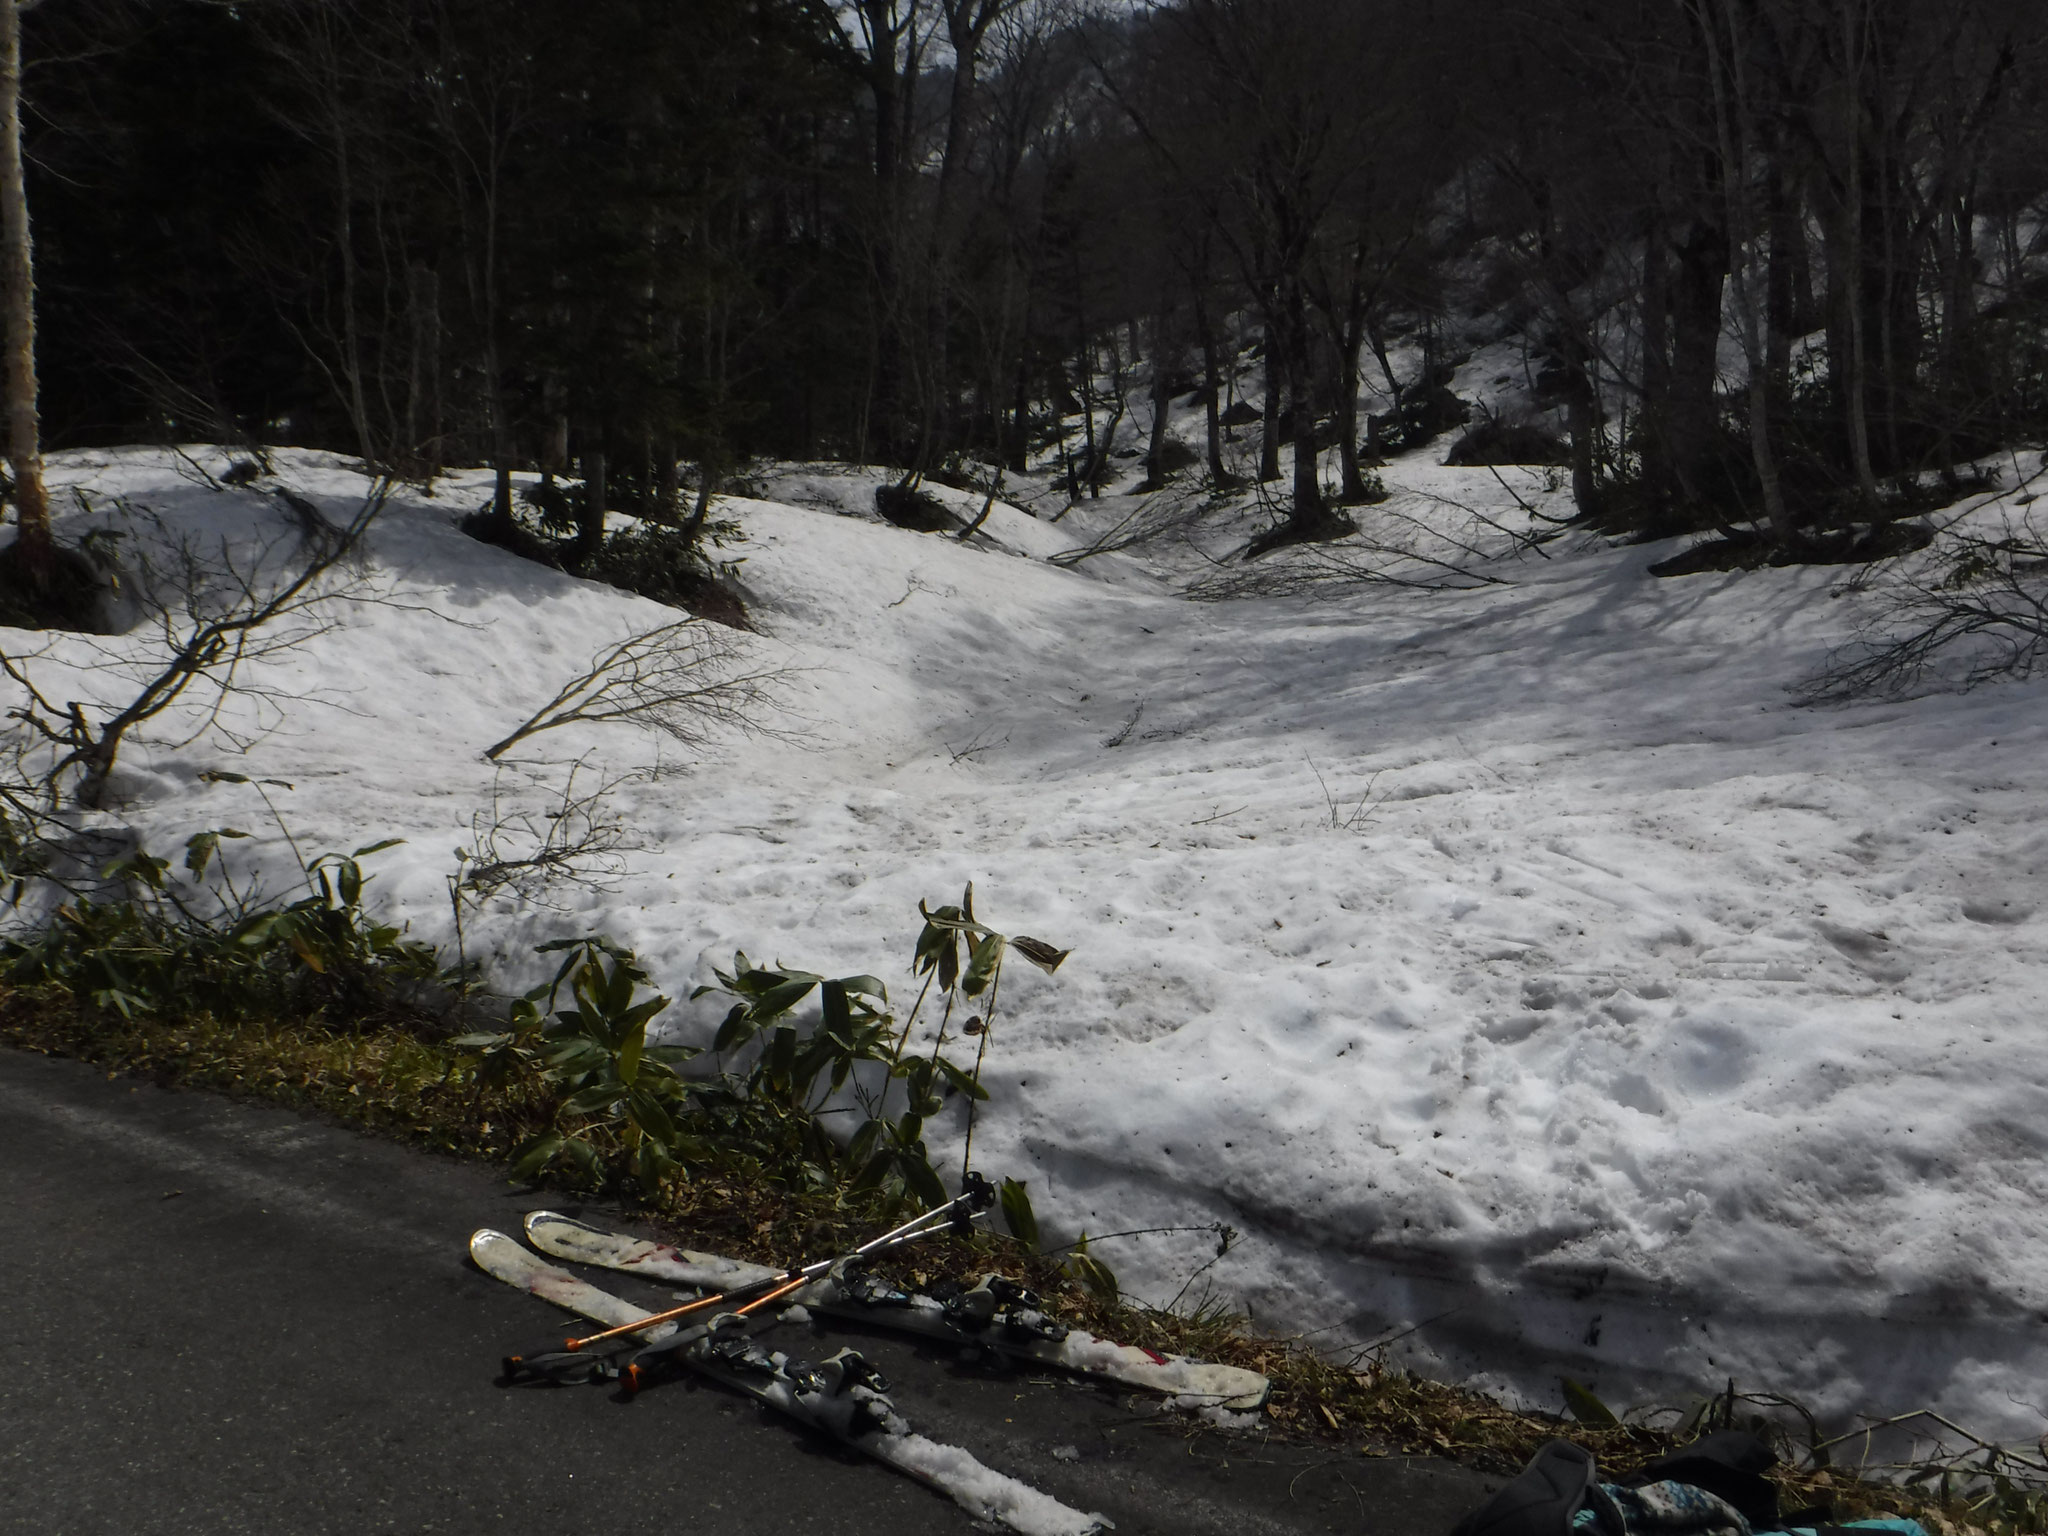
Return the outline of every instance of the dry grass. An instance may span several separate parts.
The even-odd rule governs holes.
[[[83,1008],[65,992],[0,991],[0,1044],[84,1060],[104,1070],[286,1103],[441,1152],[502,1163],[523,1139],[551,1123],[554,1097],[532,1082],[480,1088],[449,1049],[390,1024],[347,1029],[318,1019],[227,1022],[203,1016],[177,1020],[132,1019]],[[1070,1322],[1124,1342],[1255,1369],[1275,1383],[1263,1432],[1379,1456],[1437,1456],[1500,1475],[1515,1472],[1544,1440],[1562,1434],[1594,1452],[1606,1476],[1622,1475],[1698,1432],[1678,1419],[1600,1427],[1511,1410],[1482,1395],[1411,1376],[1370,1355],[1354,1365],[1331,1360],[1304,1342],[1257,1334],[1246,1320],[1213,1303],[1165,1312],[1104,1300],[1086,1291],[1052,1258],[984,1232],[920,1247],[907,1269],[920,1282],[1002,1273],[1030,1285]],[[742,1258],[784,1263],[848,1247],[873,1233],[880,1211],[821,1193],[794,1193],[763,1180],[727,1174],[674,1182],[644,1214],[678,1241]],[[1839,1520],[1895,1513],[1918,1518],[1939,1536],[2005,1536],[2043,1529],[2033,1518],[1978,1520],[1960,1494],[1946,1498],[1857,1479],[1850,1471],[1797,1465],[1780,1473],[1787,1508],[1831,1503]],[[1738,1397],[1723,1409],[1738,1424],[1774,1399]],[[1757,1416],[1795,1463],[1804,1461],[1781,1422]]]

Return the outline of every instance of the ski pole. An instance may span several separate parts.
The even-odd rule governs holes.
[[[664,1322],[675,1320],[719,1303],[742,1298],[766,1285],[774,1288],[767,1294],[751,1300],[737,1310],[743,1315],[809,1282],[840,1264],[858,1260],[928,1235],[943,1223],[951,1222],[956,1208],[966,1204],[974,1215],[984,1208],[976,1204],[977,1195],[972,1191],[924,1214],[846,1254],[817,1261],[753,1285],[701,1298],[635,1322],[578,1339],[565,1340],[564,1349],[572,1352]]]
[[[796,1272],[769,1291],[732,1309],[708,1325],[699,1324],[637,1352],[616,1374],[627,1397],[634,1396],[656,1378],[657,1362],[672,1363],[684,1349],[718,1328],[726,1316],[738,1320],[807,1285],[821,1266],[813,1265]],[[934,1230],[928,1225],[880,1240],[859,1249],[856,1254],[885,1251],[882,1242],[893,1248]],[[705,1298],[682,1310],[695,1310],[732,1297],[724,1295]],[[645,1328],[646,1320],[626,1328],[610,1330],[610,1335]],[[826,1268],[844,1260],[823,1261]],[[595,1338],[572,1343],[595,1343]]]
[[[503,1360],[507,1376],[517,1374],[517,1368],[544,1355],[562,1353],[573,1354],[624,1335],[640,1333],[653,1326],[680,1319],[720,1303],[751,1297],[737,1310],[741,1316],[795,1290],[841,1264],[850,1263],[922,1237],[947,1224],[963,1227],[992,1204],[993,1190],[979,1174],[970,1174],[964,1193],[845,1254],[819,1260],[747,1286],[703,1297],[633,1322],[521,1355],[509,1355]],[[767,1286],[767,1295],[751,1296]]]

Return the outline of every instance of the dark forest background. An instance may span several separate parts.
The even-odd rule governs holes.
[[[324,445],[407,475],[454,463],[497,465],[505,518],[514,468],[581,479],[586,500],[673,518],[753,456],[855,459],[918,474],[990,474],[1060,442],[1074,485],[1088,484],[1128,403],[1191,396],[1207,404],[1207,440],[1189,473],[1227,481],[1217,422],[1227,404],[1259,412],[1263,478],[1280,480],[1298,533],[1336,527],[1332,505],[1367,495],[1371,461],[1468,413],[1444,388],[1461,350],[1482,330],[1527,342],[1536,409],[1527,421],[1480,422],[1499,458],[1554,458],[1589,519],[1650,534],[1753,519],[1783,540],[1906,505],[1911,487],[2048,425],[2048,43],[2036,0],[1179,0],[1095,6],[1037,0],[49,0],[24,17],[45,436],[52,447],[158,440]],[[1393,391],[1394,408],[1360,420],[1361,381]],[[1162,479],[1170,445],[1155,431],[1146,467]],[[1323,486],[1316,451],[1336,447],[1341,475]]]

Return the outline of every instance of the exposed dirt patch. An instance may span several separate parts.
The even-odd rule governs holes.
[[[1648,567],[1651,576],[1668,577],[1712,572],[1806,565],[1863,564],[1917,551],[1932,542],[1932,530],[1916,520],[1879,523],[1857,528],[1810,531],[1783,545],[1766,534],[1739,531],[1697,544],[1668,559]]]

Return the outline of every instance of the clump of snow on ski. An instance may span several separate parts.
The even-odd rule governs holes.
[[[683,1357],[692,1367],[838,1439],[943,1493],[976,1518],[999,1521],[1023,1536],[1089,1536],[1113,1526],[1104,1516],[1080,1513],[1024,1483],[987,1467],[966,1451],[934,1442],[912,1431],[887,1398],[871,1393],[837,1399],[795,1390],[786,1376],[759,1377],[722,1367],[693,1350]],[[532,1256],[512,1239],[487,1227],[474,1233],[469,1244],[473,1259],[487,1274],[607,1327],[626,1326],[653,1314]],[[881,1428],[857,1432],[852,1421],[858,1401],[866,1400],[880,1410]],[[650,1342],[672,1334],[678,1325],[664,1322],[643,1331]],[[788,1356],[776,1352],[771,1357],[779,1372],[788,1364]]]
[[[1201,1404],[1241,1413],[1262,1407],[1270,1391],[1270,1380],[1260,1373],[1118,1343],[1076,1328],[1057,1344],[1035,1342],[1020,1346],[1037,1359],[1086,1374],[1098,1375],[1174,1396],[1177,1404]]]
[[[785,1374],[768,1377],[732,1370],[694,1353],[686,1357],[695,1368],[851,1445],[899,1471],[942,1492],[976,1519],[999,1522],[1023,1536],[1090,1536],[1114,1526],[1105,1516],[1077,1511],[1037,1489],[989,1467],[962,1448],[936,1442],[912,1430],[888,1397],[859,1387],[838,1398],[796,1389]],[[864,1410],[882,1421],[879,1429],[858,1430],[855,1418]],[[789,1357],[777,1351],[769,1356],[780,1373],[789,1365]]]
[[[1073,1511],[1039,1490],[990,1469],[960,1447],[938,1443],[914,1432],[880,1438],[876,1454],[907,1474],[947,1490],[958,1504],[984,1518],[998,1521],[1025,1536],[1083,1536],[1112,1527],[1114,1523],[1095,1513],[1080,1517],[1083,1524],[1075,1524]]]
[[[797,1300],[809,1309],[886,1328],[994,1348],[1013,1357],[1168,1395],[1188,1406],[1213,1406],[1232,1413],[1257,1410],[1270,1394],[1270,1381],[1260,1373],[1121,1344],[1075,1328],[1060,1340],[1006,1338],[997,1327],[978,1332],[962,1328],[929,1296],[912,1292],[909,1306],[875,1306],[852,1299],[829,1277],[798,1291]],[[535,1211],[525,1218],[525,1230],[536,1247],[555,1256],[705,1290],[777,1277],[781,1271],[608,1232],[554,1212]]]

